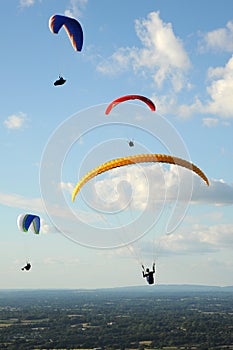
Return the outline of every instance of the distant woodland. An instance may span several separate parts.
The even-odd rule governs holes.
[[[168,287],[163,290],[156,287],[148,289],[139,288],[100,290],[68,290],[26,291],[20,290],[0,291],[0,349],[19,350],[48,349],[168,349],[233,349],[233,290],[225,290],[174,290]]]

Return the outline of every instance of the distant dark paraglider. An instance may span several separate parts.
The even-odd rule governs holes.
[[[82,28],[80,24],[76,19],[62,15],[54,14],[49,20],[49,27],[52,33],[57,34],[63,25],[65,29],[73,47],[75,51],[80,51],[82,50],[83,42],[83,32]]]
[[[134,142],[135,141],[132,140],[128,141],[129,148],[130,147],[134,147]]]
[[[36,234],[39,234],[40,232],[40,217],[36,215],[32,214],[20,214],[17,219],[17,225],[20,231],[24,232],[28,232],[29,230]]]
[[[21,269],[22,271],[27,270],[25,271],[29,271],[31,267],[31,265],[28,261],[27,264],[22,268]]]
[[[107,115],[111,112],[112,108],[113,108],[120,103],[125,101],[138,99],[147,104],[151,111],[155,111],[156,109],[156,108],[153,102],[148,98],[144,96],[140,95],[127,95],[120,97],[112,101],[107,107],[105,111],[106,116]]]
[[[55,86],[59,86],[64,84],[66,81],[62,76],[59,76],[59,80],[58,78],[54,83]]]

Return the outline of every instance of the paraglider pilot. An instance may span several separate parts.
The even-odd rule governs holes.
[[[60,75],[59,74],[59,79],[57,79],[54,83],[55,86],[62,85],[67,81]]]
[[[133,147],[134,145],[134,144],[133,140],[132,140],[128,141],[128,143],[129,147]]]
[[[143,265],[142,266],[143,271],[142,272],[143,278],[146,278],[149,285],[150,284],[154,284],[154,280],[155,268],[155,263],[153,263],[152,270],[151,272],[148,267],[145,271],[145,269]]]
[[[25,270],[29,271],[31,267],[31,265],[28,261],[27,264],[22,268],[21,269],[21,270]]]

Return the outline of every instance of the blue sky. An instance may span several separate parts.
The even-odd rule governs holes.
[[[232,130],[233,107],[233,5],[231,0],[218,1],[150,0],[145,1],[71,0],[13,0],[2,3],[1,38],[1,105],[0,112],[1,156],[2,160],[0,198],[1,217],[0,246],[1,264],[0,268],[1,288],[94,288],[144,284],[139,263],[150,264],[155,258],[157,262],[157,283],[187,283],[221,285],[232,285],[233,262],[232,258],[233,240],[232,204],[233,200],[232,170],[233,148]],[[84,187],[81,194],[71,203],[71,193],[78,179],[92,168],[113,158],[148,152],[173,154],[191,161],[203,170],[210,182],[209,188],[195,175],[175,167],[164,167],[153,164],[116,170],[99,177]],[[56,36],[50,32],[48,25],[49,18],[56,13],[75,17],[81,24],[85,35],[82,52],[74,52],[64,29]],[[42,216],[41,236],[20,233],[16,225],[17,216],[24,212],[32,212]],[[104,110],[113,99],[126,94],[142,94],[152,99],[156,105],[156,112],[152,112],[139,101],[118,105],[107,118]],[[52,85],[60,73],[68,80],[61,88]],[[28,258],[32,263],[32,271],[23,273],[20,269]],[[141,239],[124,248],[124,244],[146,233]],[[126,142],[133,138],[135,146],[130,148]],[[173,230],[167,234],[169,222]],[[171,220],[171,213],[174,208],[175,214]]]

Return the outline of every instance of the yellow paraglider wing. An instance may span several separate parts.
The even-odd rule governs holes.
[[[116,159],[106,162],[88,172],[87,174],[83,176],[77,184],[72,194],[72,201],[74,201],[77,194],[83,185],[96,176],[111,169],[127,165],[138,163],[156,162],[174,164],[178,165],[191,170],[201,177],[206,183],[209,187],[209,181],[205,174],[197,166],[192,163],[177,157],[163,154],[138,154],[140,155],[135,155]]]

